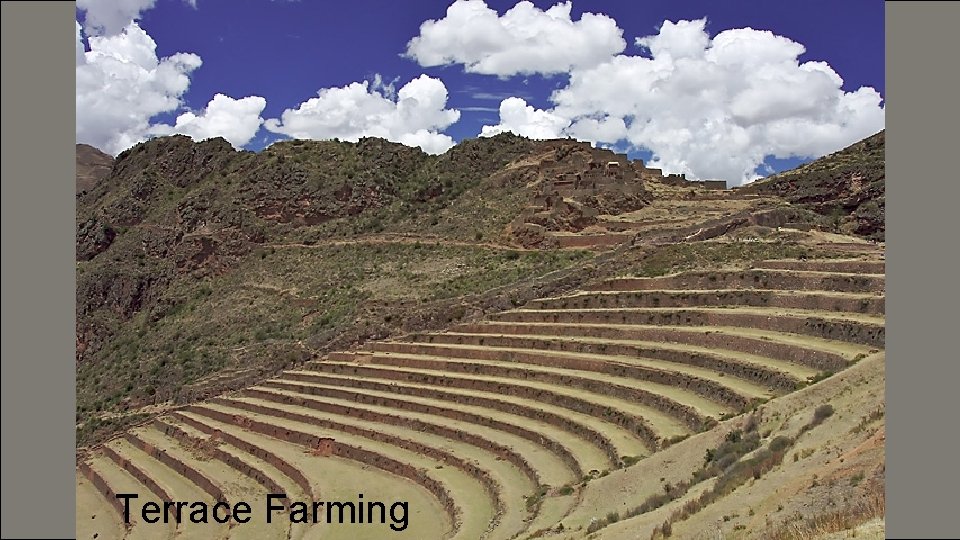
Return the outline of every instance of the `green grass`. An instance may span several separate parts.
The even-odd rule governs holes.
[[[233,272],[201,280],[175,280],[154,309],[137,312],[123,325],[106,309],[93,314],[116,333],[106,346],[77,367],[77,422],[87,422],[104,412],[122,412],[144,404],[167,400],[182,401],[191,397],[191,386],[212,375],[259,366],[269,371],[292,365],[306,354],[296,343],[321,344],[349,326],[386,323],[375,315],[382,302],[414,304],[425,301],[452,300],[562,268],[590,256],[583,252],[517,252],[478,247],[388,244],[375,246],[350,245],[276,249],[250,253]],[[77,433],[80,445],[112,426],[94,423]],[[450,315],[464,316],[463,309]]]

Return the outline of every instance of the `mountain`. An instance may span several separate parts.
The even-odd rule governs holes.
[[[114,494],[132,479],[145,487],[193,484],[214,500],[243,500],[267,486],[307,501],[331,478],[341,479],[346,494],[378,484],[418,509],[400,537],[662,539],[720,535],[748,539],[825,538],[844,529],[857,537],[882,538],[885,476],[884,437],[885,247],[849,233],[883,234],[863,218],[870,203],[883,204],[882,135],[741,190],[666,174],[625,156],[570,140],[533,141],[507,134],[462,142],[439,157],[373,137],[350,142],[285,141],[257,153],[236,151],[223,138],[197,142],[182,136],[155,138],[118,155],[102,178],[77,195],[76,296],[76,412],[78,531],[84,538],[126,535]],[[210,524],[203,536],[241,537],[240,528]],[[324,527],[331,538],[356,538],[356,527]],[[286,538],[295,528],[275,522],[262,529]]]
[[[113,157],[99,150],[92,146],[84,144],[76,144],[76,193],[90,190],[97,182],[109,174],[113,163]]]
[[[198,142],[184,136],[158,137],[121,152],[107,169],[109,156],[79,144],[77,161],[92,165],[77,174],[100,179],[77,195],[77,243],[76,344],[78,441],[92,443],[161,403],[187,403],[259,380],[294,364],[366,342],[415,331],[438,330],[487,312],[507,309],[555,289],[569,288],[603,272],[613,276],[634,264],[641,251],[617,250],[618,246],[662,246],[636,270],[650,276],[684,265],[714,264],[756,256],[799,254],[796,234],[775,227],[796,224],[882,237],[883,132],[845,150],[745,188],[725,190],[671,176],[610,151],[569,140],[534,141],[510,134],[464,141],[438,157],[375,137],[351,142],[294,140],[276,143],[261,152],[237,151],[222,137]],[[761,239],[757,246],[735,243],[704,251],[687,246],[716,237]],[[841,211],[839,229],[830,220]]]
[[[567,140],[536,142],[508,134],[465,141],[438,157],[375,137],[354,142],[285,140],[261,152],[237,151],[222,138],[196,142],[185,136],[160,137],[119,153],[107,174],[77,196],[77,309],[78,423],[88,427],[80,436],[94,432],[105,411],[128,412],[162,401],[190,401],[287,366],[328,349],[408,330],[439,327],[466,315],[463,298],[476,296],[484,306],[510,300],[485,292],[588,261],[590,252],[531,249],[535,245],[551,245],[597,223],[605,215],[637,210],[649,202],[638,175],[624,156]],[[542,192],[560,176],[582,174],[584,187],[544,207]],[[78,145],[78,161],[93,162],[97,151]]]
[[[837,230],[875,240],[883,241],[885,236],[885,130],[836,152],[791,170],[776,174],[741,188],[744,193],[755,193],[780,196],[795,205],[812,210],[824,217],[826,222]]]

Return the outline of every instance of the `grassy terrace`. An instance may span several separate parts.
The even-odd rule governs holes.
[[[502,393],[459,388],[447,390],[442,386],[389,379],[359,378],[349,375],[308,371],[293,371],[285,373],[281,381],[289,380],[338,384],[364,390],[372,388],[405,396],[424,396],[458,405],[463,404],[488,408],[487,415],[497,419],[508,419],[514,416],[523,416],[548,423],[566,432],[566,439],[582,437],[585,441],[595,444],[614,465],[621,456],[647,455],[648,451],[644,443],[622,427],[608,422],[598,422],[593,416],[529,398]],[[609,464],[597,470],[607,469]]]
[[[178,419],[186,418],[197,425],[215,429],[255,447],[267,450],[281,458],[283,462],[301,472],[309,481],[316,500],[356,500],[357,493],[365,491],[372,492],[374,485],[377,496],[383,501],[404,500],[410,503],[410,527],[405,531],[393,533],[402,538],[439,537],[453,528],[443,507],[431,492],[418,484],[393,474],[385,474],[380,469],[351,460],[335,456],[319,456],[307,451],[300,445],[261,434],[239,426],[212,418],[201,411],[177,413]],[[383,531],[372,528],[334,525],[330,527],[294,527],[294,537],[301,533],[303,538],[357,538],[374,539],[382,537]]]
[[[882,262],[832,259],[754,262],[754,270],[697,271],[659,277],[606,279],[572,294],[539,300],[440,332],[418,332],[344,352],[335,352],[238,391],[190,406],[109,442],[88,463],[113,490],[132,489],[191,500],[238,499],[269,489],[283,489],[303,498],[352,499],[359,488],[376,485],[378,497],[412,501],[409,538],[503,539],[537,537],[563,523],[577,531],[606,530],[615,537],[625,532],[611,513],[596,525],[600,509],[640,504],[651,495],[650,471],[661,471],[661,482],[678,482],[676,466],[651,465],[667,455],[691,468],[732,422],[743,421],[742,413],[783,403],[822,387],[811,383],[875,358],[885,339]],[[258,528],[149,529],[134,523],[130,537],[227,538],[380,538],[374,528],[272,525]],[[120,524],[103,491],[78,475],[78,508],[94,516],[77,531],[117,531]],[[318,301],[320,290],[291,281],[272,294]],[[407,270],[424,276],[421,298],[430,298],[445,269],[432,267]],[[692,487],[681,501],[689,501],[714,488],[712,479]],[[371,293],[388,299],[390,283],[382,280],[364,285]],[[643,527],[659,527],[667,510],[656,510],[657,521],[634,518]],[[624,494],[622,501],[604,500],[594,486]],[[322,438],[333,440],[330,453],[317,453]],[[260,276],[257,291],[269,288]],[[645,469],[646,481],[631,471]]]
[[[400,396],[390,391],[379,391],[371,388],[355,389],[336,384],[319,384],[302,381],[274,379],[263,383],[259,388],[288,390],[298,395],[338,397],[356,403],[382,405],[397,413],[413,415],[419,418],[436,416],[438,422],[467,422],[472,431],[487,428],[495,431],[497,437],[509,441],[515,446],[524,448],[529,444],[542,453],[547,449],[554,458],[541,457],[543,464],[557,460],[566,465],[576,479],[591,469],[600,470],[609,466],[607,455],[599,448],[581,438],[547,422],[538,420],[527,415],[505,413],[494,409],[422,396],[404,395]]]

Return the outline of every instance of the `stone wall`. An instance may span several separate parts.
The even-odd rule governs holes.
[[[319,363],[316,368],[328,373],[350,375],[361,377],[374,377],[420,384],[428,384],[451,388],[460,388],[509,395],[532,400],[564,408],[605,420],[623,428],[636,436],[647,445],[650,450],[659,449],[659,437],[644,419],[615,409],[597,404],[584,399],[544,389],[534,388],[518,384],[461,377],[438,377],[433,374],[385,368],[372,368],[364,366]]]
[[[416,413],[439,416],[486,427],[518,436],[545,448],[554,454],[570,468],[574,476],[580,478],[583,474],[583,469],[570,450],[551,437],[484,415],[417,402],[353,391],[347,388],[321,387],[281,380],[266,381],[262,386],[300,393],[306,395],[314,395],[349,400],[359,403],[384,407]]]
[[[648,325],[685,326],[732,326],[773,330],[880,347],[884,347],[885,325],[858,321],[807,316],[798,316],[781,314],[741,313],[685,309],[644,312],[628,311],[619,311],[615,309],[606,311],[529,311],[507,312],[494,315],[494,320],[508,322],[534,323]]]
[[[255,481],[266,489],[270,493],[284,493],[285,489],[277,482],[262,471],[243,461],[235,455],[225,451],[216,444],[209,443],[216,442],[216,438],[202,439],[193,436],[179,426],[160,419],[155,419],[153,423],[155,428],[189,448],[201,448],[205,454],[224,463],[241,474]],[[308,489],[305,494],[311,493]]]
[[[691,331],[669,327],[618,327],[590,326],[570,327],[558,325],[538,325],[537,331],[547,335],[597,338],[614,341],[643,341],[653,343],[670,343],[749,354],[804,365],[821,370],[836,371],[847,365],[848,359],[840,354],[767,339],[730,333]],[[439,334],[425,335],[440,342],[456,342],[471,343],[480,339],[491,346],[534,347],[538,344],[551,344],[557,341],[545,338],[538,340],[524,336],[532,331],[530,326],[510,323],[488,323],[474,327],[478,332],[482,329],[489,333],[512,334],[517,336],[462,336]]]
[[[881,315],[885,313],[885,295],[865,295],[859,298],[816,293],[798,294],[791,291],[779,291],[748,289],[738,290],[696,291],[618,291],[614,293],[591,293],[532,300],[527,307],[537,309],[577,309],[655,307],[671,308],[731,306],[742,306],[816,310]]]
[[[493,376],[511,378],[520,381],[533,381],[580,389],[604,395],[614,396],[629,402],[637,402],[649,406],[677,419],[692,431],[701,431],[706,424],[706,419],[693,408],[679,403],[664,396],[639,388],[626,386],[573,375],[568,372],[558,371],[550,372],[517,367],[458,361],[451,359],[428,359],[380,355],[375,357],[377,364],[406,368],[423,369],[440,369],[454,373],[476,374],[481,373],[486,376]],[[514,354],[502,355],[491,360],[504,362],[507,356],[517,362],[519,358]],[[543,362],[538,365],[551,366],[549,362]],[[470,352],[488,352],[485,350],[472,350]],[[559,361],[553,365],[560,366],[564,361]]]
[[[566,416],[554,413],[548,410],[523,405],[490,397],[459,393],[428,386],[411,386],[359,378],[329,377],[320,372],[292,372],[284,375],[284,378],[297,381],[334,385],[387,392],[403,395],[428,398],[497,410],[505,413],[524,417],[550,424],[586,441],[603,450],[613,465],[619,462],[620,456],[611,441],[600,432],[585,424],[572,420]]]
[[[304,396],[298,396],[253,388],[244,391],[243,395],[288,405],[293,405],[338,415],[347,416],[368,422],[381,423],[408,428],[414,432],[429,433],[455,441],[461,441],[491,453],[498,460],[506,461],[517,467],[536,487],[541,485],[539,474],[523,456],[508,447],[475,434],[413,418],[383,413],[367,409],[331,403]]]
[[[822,291],[859,293],[882,292],[886,286],[884,276],[841,274],[802,274],[785,271],[754,269],[738,271],[705,271],[689,272],[679,275],[648,278],[619,278],[607,280],[585,287],[585,290],[602,290],[615,291],[638,290],[685,290],[698,289],[705,290],[742,288],[747,289],[772,289],[788,291]]]
[[[315,491],[304,473],[277,455],[263,448],[250,443],[245,440],[196,420],[190,416],[174,413],[174,418],[202,432],[215,437],[273,466],[290,479],[307,495],[313,500],[317,500],[320,494]]]
[[[294,421],[331,430],[355,435],[401,448],[439,461],[461,470],[479,482],[489,496],[498,516],[503,513],[504,503],[501,495],[502,489],[499,483],[491,476],[489,472],[476,464],[444,450],[429,446],[418,441],[407,439],[373,430],[331,421],[324,418],[298,413],[288,410],[264,406],[259,404],[225,398],[213,398],[212,402],[251,412]],[[336,441],[331,444],[335,447],[334,455],[339,455],[342,447],[359,449]],[[311,436],[310,449],[317,448],[325,437]],[[370,450],[361,450],[367,455],[386,456]],[[245,423],[257,421],[248,418],[244,418]],[[396,461],[391,458],[386,458],[390,461]]]
[[[454,525],[454,533],[461,527],[462,509],[456,502],[443,483],[428,475],[425,471],[406,463],[367,450],[336,442],[335,447],[335,456],[366,464],[392,474],[406,478],[427,489],[441,504]],[[320,441],[321,437],[304,432],[288,429],[276,425],[247,419],[242,428],[273,438],[308,448],[315,448]],[[221,422],[236,425],[238,418],[229,413],[197,406],[191,406],[186,409],[193,413],[205,416]]]
[[[208,477],[194,467],[171,455],[165,450],[157,447],[138,437],[130,431],[123,435],[125,440],[149,455],[195,485],[218,502],[228,501],[221,488],[213,483]]]

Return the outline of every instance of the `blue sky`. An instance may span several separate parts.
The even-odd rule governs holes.
[[[168,127],[133,133],[122,141],[112,140],[112,151],[150,135],[177,131],[177,117],[188,110],[200,115],[218,92],[234,99],[257,95],[265,100],[259,119],[278,119],[325,88],[340,88],[356,82],[379,80],[393,82],[393,92],[423,74],[439,81],[448,98],[439,108],[460,111],[451,124],[452,113],[424,126],[435,138],[445,134],[455,141],[478,136],[485,125],[529,135],[547,117],[550,134],[568,134],[624,150],[649,161],[653,147],[665,166],[698,176],[731,176],[755,163],[746,156],[765,153],[764,164],[757,164],[756,172],[764,173],[789,167],[849,144],[883,127],[882,103],[860,99],[862,112],[852,113],[835,102],[865,86],[884,97],[884,10],[882,1],[827,2],[711,1],[573,1],[568,19],[575,24],[585,11],[603,15],[622,33],[623,47],[558,73],[532,66],[523,73],[468,73],[465,60],[455,58],[447,65],[435,65],[403,55],[425,21],[444,19],[451,1],[420,1],[354,0],[347,2],[268,0],[134,0],[142,5],[130,13],[108,13],[103,0],[78,1],[77,22],[84,26],[83,47],[90,51],[90,35],[109,35],[118,31],[87,28],[90,16],[134,19],[156,44],[156,56],[162,59],[180,53],[194,53],[203,64],[189,70],[187,88],[170,93],[178,105],[150,109],[148,123]],[[711,139],[719,151],[738,156],[735,163],[721,163],[705,155],[687,161],[683,155],[706,154],[703,141],[658,141],[654,129],[664,133],[695,133],[709,118],[730,117],[730,111],[709,111],[685,119],[682,110],[699,107],[698,102],[667,103],[677,110],[666,119],[644,109],[665,107],[639,98],[625,113],[619,103],[635,97],[612,89],[607,103],[589,96],[608,95],[588,82],[609,71],[590,71],[614,55],[653,55],[635,43],[635,38],[657,35],[664,21],[705,20],[702,31],[711,39],[726,30],[748,28],[768,31],[805,47],[794,63],[825,62],[844,82],[828,90],[811,81],[810,93],[800,92],[788,99],[756,93],[738,95],[740,82],[768,69],[765,65],[747,66],[721,83],[702,82],[706,89],[726,84],[732,88],[722,99],[745,101],[771,99],[770,111],[797,109],[805,125],[797,131],[822,142],[744,143],[724,149],[724,140],[748,129],[754,138],[776,139],[786,123],[758,126],[759,111],[747,122],[737,120],[719,128]],[[600,140],[588,130],[576,128],[576,118],[622,118],[631,134],[613,142]],[[521,97],[528,114],[513,124],[500,121],[501,100]],[[243,147],[254,150],[288,136],[261,126]],[[78,110],[78,138],[96,139],[96,131],[109,128],[103,114],[92,128]],[[485,5],[502,17],[517,2],[488,0]],[[99,95],[91,113],[98,107],[122,110],[129,102],[109,104]],[[78,109],[92,102],[83,92],[78,59]],[[841,112],[825,113],[806,105],[815,100]],[[428,45],[443,54],[450,43],[439,39]],[[568,99],[558,104],[552,93],[567,87]],[[533,1],[537,10],[547,11],[558,2]],[[622,73],[625,81],[642,75],[648,67],[636,66],[641,71]],[[586,83],[572,86],[571,77],[579,70]],[[641,134],[639,117],[650,123]],[[214,132],[183,130],[194,136]],[[790,89],[790,71],[781,75]],[[695,28],[682,34],[696,39]],[[402,125],[391,132],[401,139]],[[782,153],[775,160],[769,152]]]

